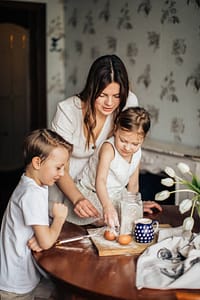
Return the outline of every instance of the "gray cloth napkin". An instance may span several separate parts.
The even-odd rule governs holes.
[[[152,245],[145,250],[138,259],[136,273],[136,285],[138,289],[144,288],[165,289],[181,288],[194,289],[200,289],[200,283],[199,275],[200,267],[200,234],[193,234],[190,232],[184,232],[181,227],[169,228],[160,230],[157,244]]]
[[[181,237],[189,239],[191,238],[192,232],[190,231],[184,231],[182,226],[180,226],[178,227],[161,228],[160,227],[159,232],[157,242],[159,242],[167,238],[172,237]]]

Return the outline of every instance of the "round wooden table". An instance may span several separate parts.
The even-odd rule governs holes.
[[[51,247],[51,249],[38,253],[34,253],[34,257],[37,262],[47,273],[51,275],[56,284],[58,292],[58,297],[60,300],[69,299],[77,300],[94,299],[117,299],[164,300],[175,300],[177,290],[163,290],[145,289],[137,290],[135,285],[136,279],[136,264],[138,256],[130,255],[99,256],[96,248],[88,238],[82,241],[71,242],[62,248]],[[173,226],[180,226],[185,216],[180,215],[177,207],[173,205],[163,205],[163,212],[157,212],[152,215],[146,215],[153,219],[157,219],[162,225],[167,223]],[[63,227],[60,237],[62,239],[86,234],[86,228],[71,224],[66,222]],[[197,218],[195,231],[200,233],[200,224],[198,216]],[[184,290],[182,291],[200,294],[200,290]]]

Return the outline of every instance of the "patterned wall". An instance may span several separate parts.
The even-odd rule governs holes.
[[[200,143],[200,21],[200,2],[196,0],[109,0],[67,0],[58,2],[63,5],[64,13],[64,27],[59,17],[53,19],[49,25],[54,30],[48,31],[48,36],[51,42],[48,49],[49,53],[59,55],[59,59],[62,60],[65,70],[65,96],[69,96],[80,91],[84,84],[89,67],[94,59],[100,55],[115,53],[121,57],[128,70],[131,88],[138,97],[139,103],[150,111],[152,119],[151,137],[157,140],[199,147]],[[59,73],[52,75],[52,83],[49,87],[59,88],[59,82],[63,81],[59,77]],[[65,47],[60,46],[64,40]]]

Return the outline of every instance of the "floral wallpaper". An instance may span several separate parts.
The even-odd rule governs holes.
[[[83,87],[91,63],[100,55],[115,53],[121,57],[128,69],[131,90],[135,92],[139,100],[139,104],[150,110],[152,121],[150,137],[156,140],[192,146],[200,149],[200,22],[200,0],[86,0],[82,1],[76,0],[65,0],[56,2],[62,8],[64,15],[63,19],[55,15],[48,20],[48,55],[57,59],[64,66],[64,87],[62,72],[55,68],[48,83],[48,91],[49,95],[57,89],[57,98],[52,104],[52,112],[58,101],[64,98],[79,92]],[[48,1],[48,6],[52,3],[57,1]]]

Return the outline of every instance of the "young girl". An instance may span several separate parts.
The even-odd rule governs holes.
[[[30,239],[32,244],[32,250],[34,247],[34,240],[36,245],[37,251],[50,248],[56,241],[60,233],[62,226],[65,221],[67,214],[67,207],[63,204],[59,203],[55,203],[52,209],[53,219],[52,224],[49,226],[48,209],[48,187],[54,184],[60,177],[64,175],[64,170],[70,154],[72,150],[72,145],[68,143],[56,133],[46,129],[42,129],[31,132],[25,139],[24,148],[25,172],[22,176],[10,199],[2,221],[0,241],[0,300],[13,299],[18,299],[29,300],[34,299],[34,290],[40,280],[40,276],[32,259],[31,252],[27,244]]]
[[[116,118],[113,136],[104,142],[90,159],[88,163],[78,177],[77,187],[85,197],[89,199],[103,217],[105,223],[113,227],[119,225],[118,217],[116,209],[121,198],[124,188],[134,193],[138,192],[139,186],[139,167],[141,156],[141,146],[150,127],[150,118],[148,113],[145,109],[138,107],[131,107],[119,113],[121,114]],[[69,221],[81,224],[85,224],[94,222],[95,218],[78,219],[71,210],[68,216]],[[154,207],[157,207],[160,211],[160,205],[154,202]]]

